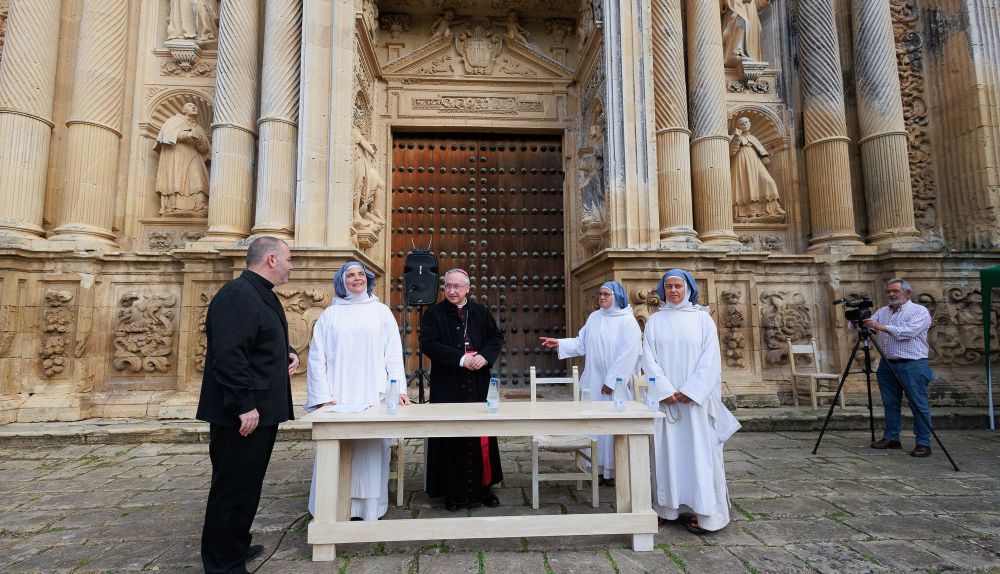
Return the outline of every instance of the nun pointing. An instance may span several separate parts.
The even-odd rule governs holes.
[[[311,411],[328,405],[343,404],[376,406],[384,399],[392,379],[398,381],[401,404],[409,404],[401,343],[397,324],[389,308],[374,295],[375,275],[360,263],[353,261],[347,263],[338,271],[333,280],[336,297],[315,324],[308,357],[306,410]],[[352,463],[351,514],[352,519],[376,520],[388,511],[389,439],[354,440]],[[309,510],[315,515],[315,479],[310,489]]]
[[[599,308],[590,315],[577,337],[560,339],[541,337],[542,346],[558,350],[559,359],[581,356],[587,356],[581,382],[582,387],[590,389],[590,395],[597,400],[611,401],[617,377],[622,379],[627,397],[631,395],[627,385],[636,370],[641,349],[641,330],[627,301],[624,288],[619,282],[608,281],[601,286],[598,293]],[[614,452],[611,435],[598,436],[598,454],[597,461],[604,484],[613,484],[614,474]]]
[[[646,323],[641,364],[646,375],[656,377],[655,386],[649,389],[660,402],[660,408],[667,416],[654,422],[654,459],[652,467],[653,508],[662,522],[683,520],[687,529],[697,535],[726,527],[730,519],[728,494],[723,459],[723,444],[741,426],[721,401],[721,356],[716,326],[706,309],[697,305],[698,287],[692,275],[685,270],[672,269],[663,276],[657,288],[662,304]]]

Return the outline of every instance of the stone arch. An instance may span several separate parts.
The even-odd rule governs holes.
[[[728,118],[728,133],[732,133],[737,120],[741,117],[748,117],[752,125],[752,133],[768,150],[773,156],[788,149],[789,143],[784,123],[777,113],[769,107],[761,106],[741,106],[730,111]]]

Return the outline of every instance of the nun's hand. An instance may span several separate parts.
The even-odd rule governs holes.
[[[401,404],[406,405],[410,405],[411,401],[407,393],[400,393],[400,400]]]
[[[557,348],[559,344],[558,339],[545,337],[540,337],[541,345],[549,349],[553,349]]]
[[[605,384],[606,385],[602,385],[601,392],[602,394],[610,396],[613,395],[613,389],[609,387]]]
[[[691,403],[691,399],[681,392],[679,391],[674,393],[673,398],[678,402],[683,404],[687,404]]]

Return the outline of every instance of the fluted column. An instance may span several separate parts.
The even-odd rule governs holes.
[[[855,35],[855,78],[860,129],[860,141],[869,227],[869,241],[876,243],[892,243],[898,247],[901,240],[907,240],[919,235],[915,225],[906,135],[889,0],[855,0],[853,15]]]
[[[223,0],[220,17],[215,119],[213,127],[212,157],[208,222],[208,232],[201,241],[207,243],[227,243],[246,238],[250,232],[252,220],[255,138],[259,59],[258,42],[260,27],[260,4],[258,0]]]
[[[828,244],[859,244],[855,229],[851,188],[847,130],[844,107],[844,94],[832,0],[799,0],[799,43],[806,163],[812,233],[810,247],[815,248]]]
[[[298,131],[299,79],[301,44],[302,0],[269,0],[266,9],[263,68],[261,92],[261,117],[258,123],[260,133],[255,226],[252,230],[254,234],[265,234],[286,239],[293,238],[297,139]]]
[[[691,164],[696,227],[700,238],[705,244],[734,249],[740,245],[733,230],[732,198],[727,119],[725,100],[725,81],[719,3],[706,0],[698,0],[687,5],[689,119],[692,133],[691,152]]]
[[[118,177],[118,163],[123,115],[123,102],[128,41],[128,0],[83,0],[70,118],[67,122],[65,170],[56,227],[50,234],[50,240],[74,242],[79,246],[116,245],[116,237],[112,230]]]
[[[58,50],[61,0],[13,0],[8,15],[4,46],[4,56],[0,64],[0,231],[30,237],[44,236],[42,224],[50,140],[53,127],[52,119]]]
[[[657,163],[657,177],[659,204],[660,238],[669,242],[696,243],[694,227],[691,182],[690,130],[688,126],[683,25],[681,0],[659,0],[652,3],[652,47]]]
[[[331,93],[333,89],[331,73],[333,62],[332,38],[329,23],[332,19],[333,0],[303,0],[300,85],[299,134],[296,193],[295,198],[295,245],[300,246],[322,246],[326,244],[326,226],[328,207],[328,186],[330,170]]]

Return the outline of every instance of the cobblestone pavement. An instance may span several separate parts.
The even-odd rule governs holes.
[[[628,536],[593,536],[339,545],[340,559],[329,563],[311,563],[303,519],[283,534],[306,510],[313,444],[306,442],[277,443],[254,528],[254,539],[277,551],[264,563],[251,563],[262,573],[356,572],[361,573],[610,573],[671,572],[750,573],[841,572],[860,573],[973,571],[1000,572],[1000,434],[987,431],[943,431],[941,435],[962,471],[954,472],[936,445],[930,459],[912,459],[903,451],[880,452],[867,449],[868,433],[848,431],[827,432],[818,455],[810,455],[816,433],[739,433],[727,445],[727,466],[734,521],[724,531],[698,537],[675,525],[660,527],[654,552],[632,553]],[[0,572],[69,572],[200,571],[199,536],[210,471],[206,444],[142,444],[0,447]],[[503,505],[498,509],[471,509],[471,515],[614,511],[613,491],[602,487],[600,509],[591,509],[588,490],[576,491],[574,484],[543,486],[540,511],[530,510],[530,456],[526,439],[501,440],[506,480],[497,491]],[[423,477],[419,463],[407,463],[406,507],[391,507],[387,518],[449,516],[419,490]],[[420,461],[422,440],[410,443],[408,461]],[[569,460],[554,454],[548,464],[566,467]]]

